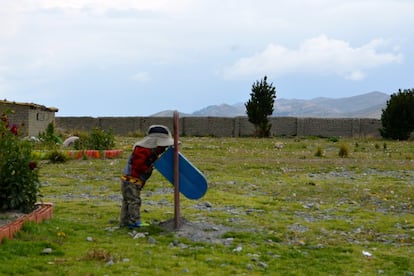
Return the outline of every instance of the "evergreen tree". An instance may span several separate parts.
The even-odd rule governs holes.
[[[251,92],[250,94],[251,98],[245,103],[246,111],[249,120],[255,127],[255,132],[256,136],[261,137],[268,137],[270,134],[271,124],[269,123],[268,116],[272,115],[274,108],[274,103],[276,96],[276,90],[272,83],[270,84],[267,83],[267,76],[263,76],[265,77],[260,81],[256,81],[252,86]]]
[[[414,130],[414,89],[404,89],[403,92],[400,88],[397,93],[392,94],[390,98],[387,102],[386,108],[382,110],[381,120],[382,124],[382,128],[380,130],[382,137],[387,138],[402,140],[407,140],[410,136],[410,135]]]

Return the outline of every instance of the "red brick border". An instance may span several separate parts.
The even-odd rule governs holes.
[[[24,223],[28,221],[32,221],[36,223],[41,223],[43,220],[52,218],[53,214],[53,203],[36,203],[37,208],[30,213],[18,218],[18,219],[0,227],[0,245],[4,239],[12,239],[17,232],[20,231]]]

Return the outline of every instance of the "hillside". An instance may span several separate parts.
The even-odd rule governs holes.
[[[360,95],[342,98],[329,98],[321,97],[308,100],[298,99],[276,99],[275,104],[275,111],[272,116],[312,117],[331,118],[374,118],[379,119],[383,109],[386,105],[386,103],[390,96],[388,94],[380,92],[372,92]],[[219,105],[211,105],[190,114],[180,114],[180,116],[205,116],[228,117],[246,116],[245,108],[243,103],[239,103],[232,105],[223,103]],[[157,113],[151,116],[171,116],[173,112],[170,110]]]

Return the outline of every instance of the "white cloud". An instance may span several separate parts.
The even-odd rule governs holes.
[[[344,76],[345,78],[346,79],[356,81],[363,80],[365,78],[365,74],[362,72],[358,70],[351,72]]]
[[[292,73],[300,73],[335,74],[351,80],[361,80],[365,76],[364,71],[383,65],[402,62],[403,57],[401,53],[391,51],[385,52],[380,52],[379,48],[388,44],[383,40],[377,39],[359,47],[354,48],[347,42],[342,40],[332,39],[324,35],[320,36],[306,40],[296,49],[289,49],[281,45],[271,43],[262,51],[257,53],[252,56],[239,59],[236,63],[224,71],[226,76],[232,78],[267,74],[280,75]]]
[[[153,0],[149,1],[145,0],[119,0],[115,1],[111,0],[37,0],[35,6],[46,9],[58,9],[68,11],[77,11],[75,10],[96,14],[103,14],[111,10],[131,10],[146,11],[168,13],[173,13],[186,11],[190,7],[193,5],[191,0],[177,0],[173,1],[167,0]]]
[[[151,80],[151,77],[149,73],[147,72],[139,72],[135,74],[130,77],[131,80],[139,82],[147,82]]]
[[[125,81],[124,92],[135,91],[138,82],[149,82],[159,78],[159,71],[168,76],[164,82],[179,94],[194,93],[193,87],[199,85],[202,79],[205,90],[216,91],[207,93],[211,103],[220,102],[228,95],[222,91],[237,91],[242,84],[240,77],[253,75],[256,79],[258,74],[289,75],[288,81],[294,79],[296,83],[312,74],[320,74],[329,77],[320,79],[338,81],[330,75],[337,75],[344,79],[362,81],[346,83],[362,86],[363,81],[370,82],[374,73],[390,72],[411,84],[411,80],[398,70],[408,71],[412,47],[412,30],[408,27],[414,25],[414,1],[410,0],[259,0],[255,1],[247,0],[118,0],[0,0],[0,98],[8,91],[15,99],[33,97],[42,91],[54,90],[57,95],[65,97],[76,87],[83,96],[89,96],[80,90],[91,91],[90,87],[112,87],[111,82]],[[224,73],[238,81],[229,81],[217,76]],[[403,61],[403,53],[407,58],[401,66],[386,66]],[[147,87],[157,93],[160,84]],[[323,81],[323,89],[312,89],[320,93],[327,88]],[[376,82],[375,87],[380,90],[385,86]],[[398,82],[389,80],[377,80],[386,83]],[[184,72],[192,71],[190,79]],[[192,98],[199,103],[200,97]],[[102,77],[112,74],[113,78]],[[183,96],[186,102],[190,97]],[[385,41],[392,41],[391,46]],[[181,83],[186,83],[184,90]]]

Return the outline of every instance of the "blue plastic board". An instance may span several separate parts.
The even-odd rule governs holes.
[[[198,199],[204,196],[207,190],[208,186],[205,176],[180,153],[179,154],[179,191],[186,197],[190,199]],[[167,151],[163,153],[160,157],[154,164],[155,168],[171,183],[174,185],[174,148],[170,147]]]

